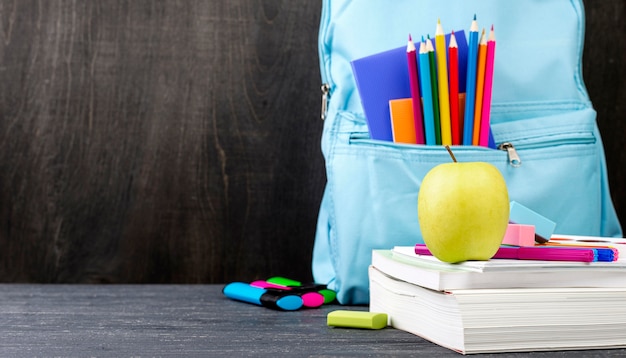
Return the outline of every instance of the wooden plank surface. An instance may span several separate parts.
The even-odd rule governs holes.
[[[365,307],[324,306],[318,309],[303,309],[291,312],[277,311],[224,298],[221,285],[42,285],[4,284],[0,286],[0,357],[99,357],[103,356],[146,357],[271,356],[347,356],[358,357],[391,356],[457,357],[459,354],[431,343],[411,334],[390,328],[379,330],[364,330],[327,327],[326,314],[335,309],[367,310]],[[490,357],[622,357],[626,351],[613,350],[480,355]]]
[[[318,209],[325,179],[324,165],[319,144],[323,123],[319,120],[320,80],[317,52],[317,37],[321,0],[152,1],[145,0],[73,1],[0,0],[0,282],[124,282],[199,283],[257,279],[279,274],[306,280],[310,275],[310,261]],[[604,140],[613,197],[622,222],[626,221],[626,153],[623,149],[626,122],[624,118],[626,98],[626,13],[624,0],[585,1],[587,21],[583,71]]]

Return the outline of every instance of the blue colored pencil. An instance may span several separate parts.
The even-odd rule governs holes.
[[[431,87],[433,103],[434,129],[436,141],[437,146],[442,144],[442,140],[440,122],[439,99],[438,81],[437,74],[437,66],[435,58],[435,50],[430,37],[427,37],[426,42],[426,51],[428,52],[429,60],[431,83]]]
[[[431,82],[430,69],[430,60],[428,51],[427,51],[425,43],[422,41],[419,48],[419,77],[422,91],[421,92],[423,99],[424,132],[426,145],[437,145],[436,141],[434,121],[434,114]]]
[[[472,145],[473,140],[474,116],[476,89],[477,56],[478,54],[478,27],[476,19],[476,14],[471,24],[469,35],[469,39],[467,61],[466,97],[465,105],[463,143],[465,145]]]

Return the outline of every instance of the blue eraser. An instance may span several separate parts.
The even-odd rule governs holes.
[[[547,242],[551,237],[554,232],[556,225],[556,223],[534,211],[515,201],[510,201],[510,216],[509,221],[516,224],[533,225],[535,226],[535,233],[536,241],[542,243]]]

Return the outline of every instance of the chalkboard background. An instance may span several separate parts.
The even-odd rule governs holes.
[[[284,275],[305,280],[311,278],[310,261],[318,208],[325,180],[324,165],[319,144],[321,132],[317,35],[321,1],[304,0],[154,1],[68,1],[0,0],[0,282],[137,283],[216,283]],[[606,150],[612,195],[622,222],[626,222],[625,155],[624,149],[626,88],[626,7],[623,0],[586,1],[587,27],[583,74],[596,110]]]

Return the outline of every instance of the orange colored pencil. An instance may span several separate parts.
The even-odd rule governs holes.
[[[483,29],[481,34],[478,52],[477,71],[475,101],[474,122],[472,144],[476,146],[479,145],[480,127],[482,112],[482,107],[484,86],[485,74],[487,42],[485,33],[485,29]]]
[[[458,46],[454,32],[452,30],[450,37],[448,52],[449,78],[449,90],[450,112],[451,131],[452,143],[454,145],[458,145],[462,144],[462,122],[460,121],[459,110],[459,78],[458,55]]]

